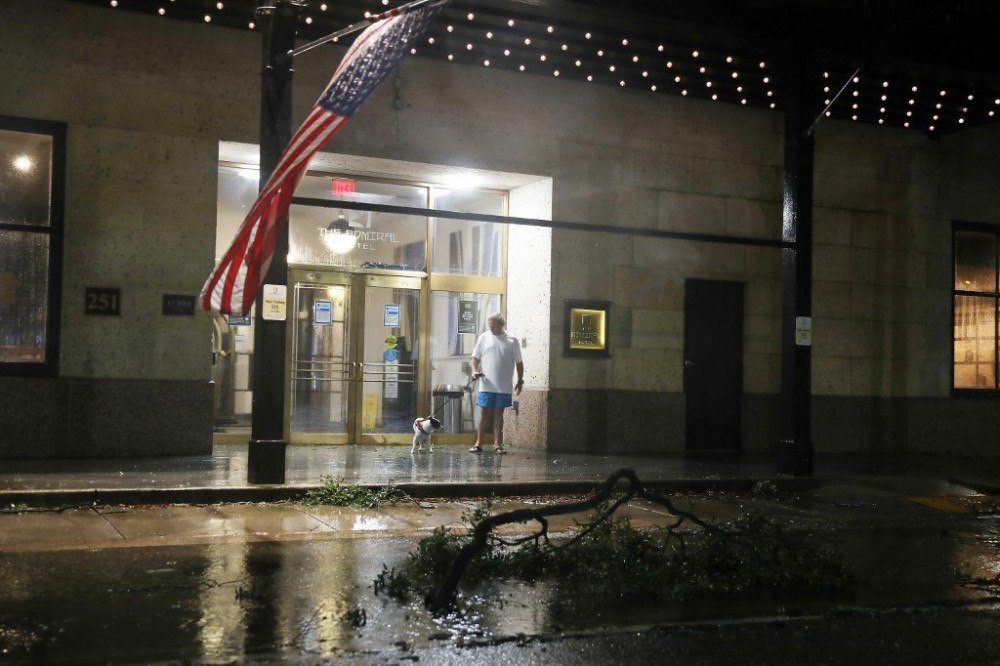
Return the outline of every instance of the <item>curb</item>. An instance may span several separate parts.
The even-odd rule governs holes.
[[[249,502],[274,502],[298,500],[321,485],[263,485],[228,487],[54,489],[0,490],[0,507],[23,505],[30,507],[64,507],[97,504],[153,505],[164,504],[203,504]],[[394,486],[414,498],[449,498],[538,495],[583,494],[593,492],[604,480],[584,481],[562,481],[431,483],[401,483]],[[779,491],[802,491],[814,489],[823,482],[815,477],[776,477],[772,478],[733,478],[667,479],[643,481],[647,489],[661,493],[733,492],[749,493],[757,483],[770,483]],[[357,486],[376,488],[386,484],[362,483]]]

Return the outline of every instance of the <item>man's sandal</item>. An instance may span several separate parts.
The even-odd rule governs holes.
[[[504,454],[507,452],[506,451],[503,447],[499,446],[494,446],[494,450],[496,454]]]
[[[482,452],[482,448],[478,445],[475,445],[469,449],[469,452],[477,453]]]

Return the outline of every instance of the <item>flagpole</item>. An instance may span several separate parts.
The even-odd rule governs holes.
[[[363,20],[308,43],[302,46],[288,51],[287,55],[294,57],[322,45],[363,29],[369,25],[378,21],[405,13],[426,5],[434,6],[444,4],[450,0],[416,0],[396,8],[377,14],[370,15]]]

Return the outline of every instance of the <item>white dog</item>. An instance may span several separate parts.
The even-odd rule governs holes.
[[[440,420],[433,416],[429,416],[425,418],[418,417],[413,423],[413,428],[414,434],[411,452],[412,453],[422,450],[425,443],[427,444],[429,452],[433,452],[433,448],[432,435],[434,431],[442,428],[442,424]]]

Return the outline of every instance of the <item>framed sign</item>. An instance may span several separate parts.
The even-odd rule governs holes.
[[[565,307],[564,356],[597,357],[610,357],[610,348],[608,330],[610,303],[605,301],[566,300]]]
[[[313,320],[315,324],[332,324],[332,301],[326,300],[317,300],[313,302],[314,311]]]
[[[272,321],[286,321],[286,316],[287,289],[286,285],[279,285],[263,284],[262,313],[262,319]]]
[[[384,327],[400,327],[400,304],[384,304]]]
[[[85,313],[89,315],[120,315],[121,291],[119,288],[85,287]]]

